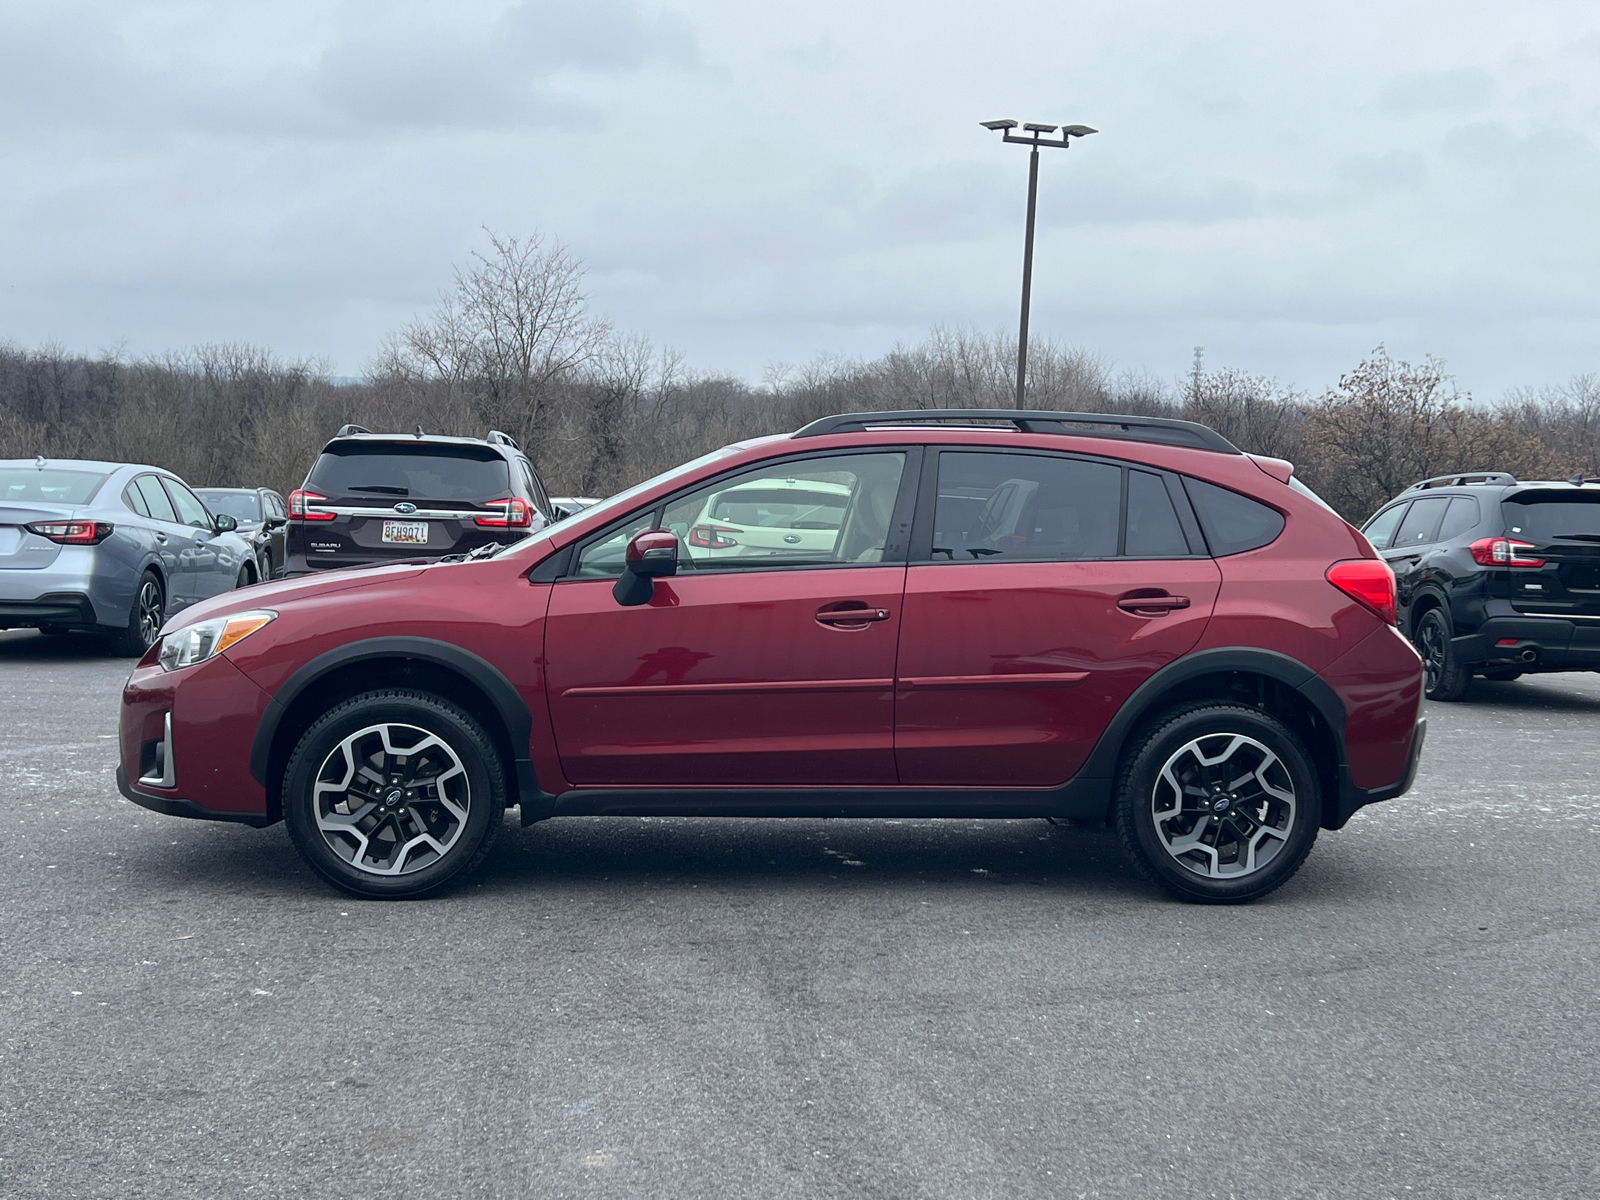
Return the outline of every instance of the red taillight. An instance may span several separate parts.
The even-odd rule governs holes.
[[[1475,561],[1482,566],[1536,568],[1545,566],[1545,559],[1524,556],[1522,552],[1536,548],[1533,544],[1518,540],[1505,538],[1484,538],[1472,543],[1469,550]]]
[[[313,504],[326,501],[327,497],[304,490],[294,490],[288,498],[289,520],[294,521],[330,521],[336,518],[336,513],[317,510],[311,507]]]
[[[1338,562],[1329,567],[1326,573],[1328,581],[1389,624],[1397,624],[1396,584],[1393,572],[1384,561],[1377,559],[1359,559]]]
[[[688,545],[699,548],[716,549],[737,546],[739,541],[728,535],[746,532],[742,528],[712,524],[706,525],[691,526],[686,539]]]
[[[530,506],[522,498],[514,497],[491,502],[491,507],[498,507],[498,512],[477,516],[474,521],[478,526],[498,528],[530,528],[532,523]]]
[[[110,536],[114,528],[111,523],[88,521],[61,521],[57,522],[42,522],[25,525],[28,530],[55,543],[63,545],[96,545]]]

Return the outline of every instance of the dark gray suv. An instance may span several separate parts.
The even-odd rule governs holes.
[[[1600,670],[1600,485],[1600,480],[1576,478],[1565,482],[1520,481],[1501,471],[1436,477],[1416,483],[1376,513],[1362,529],[1396,575],[1400,624],[1425,659],[1428,698],[1451,701],[1463,696],[1473,676],[1507,681],[1532,672]]]

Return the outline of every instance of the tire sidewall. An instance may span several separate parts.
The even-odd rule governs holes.
[[[505,777],[492,741],[476,720],[454,705],[422,694],[370,693],[342,703],[317,720],[300,739],[286,766],[282,791],[282,811],[290,835],[306,864],[327,882],[358,897],[395,899],[419,897],[442,889],[479,863],[504,818]],[[465,767],[469,790],[469,810],[465,829],[444,858],[415,872],[393,877],[370,874],[347,863],[328,846],[315,822],[313,785],[324,760],[345,737],[365,727],[386,722],[402,723],[425,729],[447,743]]]
[[[1448,616],[1441,608],[1433,607],[1423,614],[1417,625],[1417,634],[1414,643],[1426,659],[1426,653],[1423,647],[1423,628],[1431,622],[1439,627],[1442,660],[1439,666],[1438,676],[1431,687],[1426,687],[1426,671],[1425,682],[1427,698],[1433,700],[1456,700],[1465,692],[1470,677],[1455,656],[1452,645],[1452,627]]]
[[[161,628],[167,615],[167,590],[155,572],[146,567],[141,573],[136,583],[127,626],[111,634],[110,641],[113,652],[122,656],[141,657],[159,640]],[[139,629],[141,609],[140,600],[147,584],[154,584],[160,599],[160,613],[162,620],[157,625],[152,642],[145,644]]]
[[[1298,738],[1278,719],[1244,706],[1209,703],[1178,712],[1158,723],[1129,760],[1119,782],[1116,804],[1116,824],[1122,841],[1141,872],[1171,894],[1187,900],[1214,903],[1240,903],[1256,899],[1276,889],[1297,871],[1314,843],[1322,816],[1321,791],[1311,759]],[[1196,738],[1219,733],[1243,734],[1264,744],[1282,761],[1292,780],[1296,798],[1294,822],[1286,844],[1266,867],[1238,880],[1213,880],[1193,874],[1175,861],[1160,840],[1151,808],[1152,793],[1160,771],[1174,751]]]

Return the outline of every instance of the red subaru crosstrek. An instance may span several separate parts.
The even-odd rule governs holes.
[[[1320,829],[1339,829],[1360,806],[1404,793],[1415,775],[1424,734],[1420,658],[1395,628],[1394,578],[1364,538],[1293,478],[1290,463],[1243,454],[1208,427],[1162,419],[1040,412],[948,410],[845,415],[719,450],[615,496],[522,542],[438,563],[343,571],[234,593],[187,609],[137,666],[123,690],[118,785],[128,798],[159,813],[267,825],[283,819],[308,866],[334,886],[364,897],[414,897],[459,879],[483,858],[512,804],[526,823],[567,814],[641,815],[1050,817],[1113,822],[1130,859],[1152,882],[1189,901],[1236,902],[1267,894],[1299,868]]]

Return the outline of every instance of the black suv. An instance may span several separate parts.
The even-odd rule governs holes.
[[[288,556],[284,574],[292,576],[317,570],[460,555],[487,545],[518,541],[558,519],[536,470],[509,435],[491,430],[485,439],[425,435],[419,426],[414,434],[374,434],[358,425],[345,425],[323,449],[300,488],[289,496]]]
[[[1508,473],[1487,472],[1436,477],[1415,484],[1377,512],[1362,530],[1396,574],[1401,627],[1424,657],[1429,699],[1452,700],[1462,697],[1473,675],[1505,681],[1533,672],[1600,670],[1600,488],[1578,476],[1567,482],[1520,482]]]

